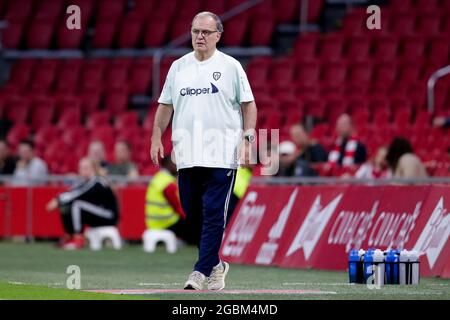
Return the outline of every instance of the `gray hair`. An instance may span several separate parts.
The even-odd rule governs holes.
[[[198,18],[205,17],[209,17],[213,18],[216,23],[216,30],[221,33],[223,32],[223,25],[219,16],[211,12],[207,11],[204,11],[199,13],[193,18],[192,23]]]

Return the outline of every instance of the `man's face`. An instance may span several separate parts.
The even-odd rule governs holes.
[[[296,125],[291,127],[290,132],[291,140],[296,144],[300,146],[305,146],[308,144],[309,138],[308,140],[308,135],[302,126]]]
[[[86,159],[82,159],[79,163],[79,174],[82,178],[87,179],[88,179],[94,176],[95,174],[95,169],[91,161],[90,161]]]
[[[115,145],[115,157],[117,162],[124,162],[129,161],[130,155],[130,153],[126,144],[120,142]]]
[[[212,17],[207,16],[203,17],[199,17],[194,20],[191,27],[192,45],[196,52],[210,52],[216,48],[217,43],[220,39],[221,33],[217,32],[215,20]]]
[[[350,117],[346,116],[342,116],[337,120],[336,125],[336,132],[339,136],[343,137],[347,137],[351,135],[353,130],[353,129]]]
[[[33,151],[31,147],[27,144],[21,144],[19,145],[18,154],[21,160],[22,159],[28,161],[32,159],[33,157]]]

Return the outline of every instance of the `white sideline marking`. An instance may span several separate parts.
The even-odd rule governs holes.
[[[258,294],[281,295],[288,294],[311,295],[322,295],[337,294],[337,292],[330,291],[308,290],[223,290],[219,291],[197,290],[164,289],[119,289],[115,290],[86,290],[87,292],[104,293],[130,295],[155,294],[230,294],[234,295],[247,294]]]
[[[182,284],[180,283],[144,283],[140,282],[142,283],[138,283],[138,286],[179,286]]]

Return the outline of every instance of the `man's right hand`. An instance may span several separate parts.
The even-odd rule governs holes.
[[[150,153],[151,159],[154,165],[159,165],[159,157],[163,158],[164,156],[164,149],[160,138],[159,140],[155,141],[152,140],[150,151]]]

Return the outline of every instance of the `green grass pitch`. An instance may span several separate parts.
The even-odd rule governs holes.
[[[369,289],[364,285],[349,285],[346,273],[314,270],[284,269],[273,267],[266,267],[239,265],[231,265],[227,280],[227,289],[238,292],[224,293],[197,293],[193,292],[181,293],[166,292],[154,294],[126,295],[117,295],[87,292],[84,290],[121,289],[137,289],[141,290],[160,289],[181,289],[187,276],[191,271],[197,253],[195,247],[183,247],[175,254],[167,254],[162,246],[154,254],[144,253],[140,245],[126,245],[120,252],[109,249],[93,252],[86,249],[79,251],[61,251],[50,242],[40,242],[31,244],[0,241],[0,299],[169,299],[327,299],[353,300],[358,299],[450,299],[450,280],[435,278],[422,278],[419,286],[384,286],[379,289]],[[69,265],[78,265],[81,271],[81,290],[66,290],[66,281],[69,276],[66,272]],[[314,294],[244,293],[238,294],[240,290],[319,290],[330,294]]]

